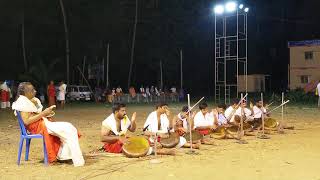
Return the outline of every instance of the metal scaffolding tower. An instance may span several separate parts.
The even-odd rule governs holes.
[[[237,8],[234,12],[215,13],[215,103],[224,102],[225,104],[230,103],[230,98],[238,97],[239,93],[239,75],[244,75],[245,88],[245,92],[247,92],[247,58],[248,60],[247,51],[247,14],[248,10]]]

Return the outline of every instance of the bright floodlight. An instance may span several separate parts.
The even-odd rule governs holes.
[[[224,11],[224,7],[221,5],[216,5],[214,9],[214,13],[217,14],[223,14]]]
[[[247,13],[249,10],[249,8],[246,8],[243,10]]]
[[[241,9],[243,9],[244,5],[242,4],[240,4],[239,7]]]
[[[227,2],[225,6],[227,12],[232,12],[236,10],[237,6],[238,5],[234,2]]]

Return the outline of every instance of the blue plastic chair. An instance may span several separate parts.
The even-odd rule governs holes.
[[[19,111],[16,111],[17,116],[19,124],[20,129],[21,131],[19,147],[18,153],[18,157],[17,164],[20,165],[20,162],[22,150],[24,142],[25,139],[26,141],[26,148],[25,157],[25,161],[28,161],[29,151],[31,140],[31,139],[35,138],[39,138],[43,139],[43,145],[44,157],[44,161],[45,165],[48,165],[48,159],[46,147],[45,140],[43,136],[44,135],[38,134],[29,134],[26,129],[23,122],[21,115]]]

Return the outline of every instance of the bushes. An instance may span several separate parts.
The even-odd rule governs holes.
[[[317,101],[317,97],[314,92],[305,93],[303,89],[295,89],[297,90],[292,90],[287,93],[286,95],[286,99],[289,99],[291,102],[296,103],[300,103],[307,104],[316,103]]]
[[[314,92],[306,93],[305,92],[303,89],[298,89],[294,90],[290,90],[292,91],[285,92],[285,100],[290,100],[290,105],[291,103],[302,104],[313,104],[317,103],[318,97],[319,96],[316,96]],[[281,100],[282,96],[280,92],[280,94],[274,93],[264,93],[264,100],[266,103],[270,103],[272,102],[275,104],[281,104]],[[255,99],[260,99],[260,93],[250,93],[248,96],[248,100],[252,102]]]

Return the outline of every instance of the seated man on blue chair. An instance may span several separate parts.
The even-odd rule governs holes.
[[[16,111],[20,111],[22,119],[27,130],[32,134],[42,134],[45,140],[48,157],[49,162],[51,163],[57,160],[69,160],[71,159],[75,167],[79,166],[83,166],[85,162],[80,148],[78,139],[79,137],[77,129],[70,123],[66,122],[55,122],[51,121],[50,115],[52,116],[54,112],[53,111],[54,106],[47,108],[43,111],[42,110],[43,107],[39,99],[35,97],[36,91],[33,86],[30,82],[23,82],[19,84],[17,92],[17,100],[12,104],[12,109]]]

